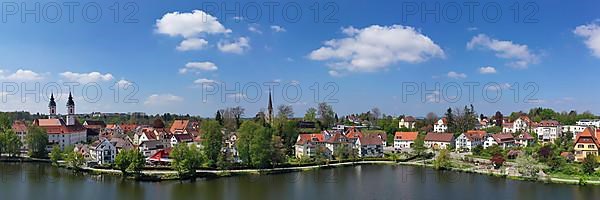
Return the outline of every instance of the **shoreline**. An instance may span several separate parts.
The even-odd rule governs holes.
[[[425,164],[424,160],[414,161],[373,160],[364,160],[360,161],[344,162],[316,165],[262,169],[233,169],[229,170],[207,169],[200,169],[196,170],[196,178],[217,178],[238,176],[251,175],[263,175],[289,173],[341,167],[367,165],[391,165],[421,167],[439,171],[448,171],[462,173],[468,173],[505,178],[511,180],[526,181],[542,183],[577,185],[600,185],[600,181],[585,180],[581,178],[573,179],[567,179],[548,176],[535,179],[522,176],[510,176],[506,174],[490,171],[467,169],[453,167],[448,169],[435,169],[432,164]],[[159,182],[168,181],[189,180],[190,178],[181,179],[175,170],[156,170],[143,170],[140,176],[128,176],[123,178],[141,182]],[[122,176],[122,171],[114,169],[108,169],[84,167],[78,171],[97,175],[102,174]],[[0,159],[0,163],[51,163],[49,159],[41,159],[25,157],[6,159],[7,158]],[[63,165],[56,166],[52,167],[71,169]]]

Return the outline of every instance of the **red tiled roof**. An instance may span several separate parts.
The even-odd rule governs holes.
[[[447,142],[452,142],[453,138],[454,138],[452,133],[435,133],[431,132],[426,135],[424,140],[426,141],[430,141]]]
[[[325,142],[330,143],[338,143],[346,141],[347,138],[342,134],[340,133],[335,133]]]
[[[170,132],[173,133],[177,131],[183,131],[188,128],[189,122],[191,121],[187,120],[175,120],[172,124],[170,128]]]
[[[354,138],[359,138],[363,136],[363,133],[355,128],[353,127],[351,128],[350,128],[346,134],[346,137],[356,139]]]
[[[413,141],[417,138],[418,134],[418,132],[396,132],[395,135],[395,139],[399,140],[408,141]]]
[[[538,126],[543,127],[553,127],[558,126],[561,124],[558,121],[554,120],[542,120],[541,122],[537,123]]]
[[[493,134],[492,137],[496,142],[500,144],[503,143],[507,142],[514,141],[514,137],[509,133],[504,133],[500,134]]]
[[[590,143],[594,144],[598,147],[600,147],[600,141],[599,143],[597,136],[596,138],[596,134],[592,134],[592,129],[588,127],[583,132],[578,135],[577,136],[575,141],[576,145],[578,143]]]
[[[74,125],[67,126],[65,122],[61,119],[37,119],[34,121],[34,125],[38,126],[46,130],[47,134],[68,134],[81,132],[86,130],[76,119]]]
[[[15,132],[27,132],[27,124],[26,126],[25,122],[21,121],[14,121],[12,125],[12,130]]]
[[[321,133],[314,133],[312,134],[299,134],[298,137],[296,144],[304,144],[310,142],[324,142],[324,135]]]

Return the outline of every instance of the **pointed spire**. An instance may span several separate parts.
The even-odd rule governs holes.
[[[73,99],[71,92],[69,92],[69,97],[67,103],[68,108],[70,106],[74,106],[75,105]]]
[[[51,93],[50,102],[49,103],[49,107],[56,107],[56,103],[54,98],[53,93]]]
[[[272,122],[273,116],[273,109],[272,100],[271,89],[269,89],[269,97],[267,118],[267,122],[270,123]]]

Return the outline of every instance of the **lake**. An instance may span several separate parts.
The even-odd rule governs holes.
[[[34,163],[0,163],[0,199],[50,199],[73,200],[108,199],[241,199],[301,199],[305,200],[322,199],[434,199],[454,200],[452,199],[569,199],[584,200],[600,198],[600,186],[581,186],[520,181],[475,174],[436,171],[431,169],[409,166],[375,165],[354,166],[270,175],[253,175],[208,179],[199,179],[195,181],[137,182],[110,175],[92,175],[78,174],[68,170],[55,168],[48,164]]]

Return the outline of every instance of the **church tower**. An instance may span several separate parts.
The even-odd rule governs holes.
[[[273,108],[272,101],[271,90],[269,90],[269,96],[268,109],[266,119],[267,117],[267,123],[271,124],[273,119]]]
[[[54,118],[56,115],[56,103],[52,92],[50,99],[49,106],[48,104],[49,108],[49,118]]]
[[[67,108],[68,112],[66,122],[67,125],[75,125],[75,104],[73,100],[73,98],[71,93],[70,91],[69,96],[67,103]]]

